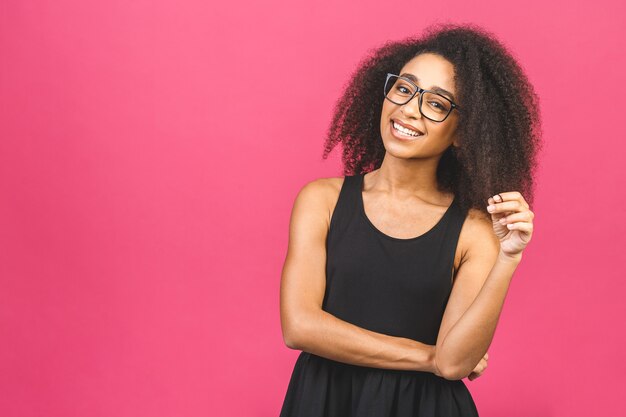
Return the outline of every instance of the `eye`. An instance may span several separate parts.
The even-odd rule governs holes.
[[[441,111],[447,111],[449,110],[449,106],[444,103],[439,102],[441,101],[435,101],[433,100],[428,102],[430,106],[436,110]]]

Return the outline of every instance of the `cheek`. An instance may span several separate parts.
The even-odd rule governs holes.
[[[453,134],[456,128],[456,125],[452,123],[448,123],[444,122],[445,123],[431,123],[431,126],[429,130],[435,131],[439,135],[443,135],[445,136]]]
[[[383,116],[389,116],[390,114],[397,106],[391,103],[387,100],[383,100],[382,110],[381,112]]]

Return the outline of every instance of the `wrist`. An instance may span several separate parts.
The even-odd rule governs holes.
[[[429,345],[428,356],[427,366],[426,372],[428,372],[432,373],[436,375],[440,375],[440,373],[436,363],[436,346],[434,345]]]
[[[513,255],[505,253],[501,251],[498,254],[498,261],[504,262],[507,263],[517,263],[521,262],[522,256],[522,252]]]

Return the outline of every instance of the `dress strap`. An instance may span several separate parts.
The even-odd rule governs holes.
[[[344,176],[344,180],[339,194],[338,199],[331,218],[330,227],[331,232],[337,229],[344,229],[349,221],[351,220],[358,211],[358,200],[360,189],[360,181],[359,174],[354,175],[348,175]]]

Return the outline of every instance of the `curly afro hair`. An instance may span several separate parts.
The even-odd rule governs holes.
[[[401,41],[389,42],[369,52],[357,67],[334,108],[332,120],[328,130],[322,158],[326,159],[331,151],[340,141],[343,145],[342,159],[344,166],[344,175],[362,174],[379,168],[386,152],[380,135],[380,118],[384,98],[382,92],[387,73],[398,73],[405,64],[418,54],[426,52],[438,54],[454,65],[457,99],[461,106],[457,128],[460,146],[455,148],[451,146],[442,155],[437,168],[437,182],[439,190],[454,193],[462,209],[476,208],[486,213],[485,201],[499,192],[520,191],[532,209],[536,155],[541,146],[541,127],[538,97],[523,71],[511,53],[489,32],[472,24],[460,25],[447,23],[428,26],[422,37],[411,37]]]

